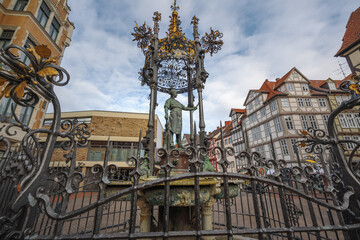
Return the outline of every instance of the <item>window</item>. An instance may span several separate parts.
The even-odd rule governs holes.
[[[228,145],[228,139],[225,139],[225,145]]]
[[[35,42],[28,37],[25,43],[24,47],[26,48],[30,48],[30,45],[34,47],[36,46]],[[27,65],[31,64],[30,63],[30,59],[24,54],[23,61],[22,59],[23,63],[25,63]]]
[[[339,105],[344,101],[346,101],[350,99],[352,97],[349,95],[339,95],[335,96],[335,97],[338,104]]]
[[[310,125],[313,129],[317,129],[317,125],[316,121],[315,116],[309,116]]]
[[[269,122],[266,122],[264,125],[265,132],[265,136],[270,136],[270,126]]]
[[[276,100],[273,100],[270,104],[270,110],[273,111],[277,110],[277,105]]]
[[[297,101],[298,99],[298,103],[299,107],[304,107],[304,103],[302,98],[298,98]]]
[[[318,100],[320,108],[321,107],[326,107],[326,103],[324,98],[319,98]]]
[[[326,125],[328,124],[329,115],[323,115],[323,119]]]
[[[343,114],[339,114],[338,117],[340,124],[342,128],[348,128],[348,123],[344,115]]]
[[[17,104],[9,97],[10,98],[3,97],[1,102],[0,105],[0,113],[1,117],[7,117],[11,118],[12,117],[12,113],[11,109],[13,105],[15,111]]]
[[[297,143],[296,145],[297,140],[295,139],[291,139],[291,142],[292,148],[294,152],[294,154],[297,150]]]
[[[287,84],[287,89],[290,91],[294,91],[294,84],[292,83],[287,83],[286,86]]]
[[[309,84],[301,84],[302,90],[307,92],[309,90],[308,85]]]
[[[259,153],[260,153],[261,157],[265,157],[265,152],[263,144],[262,146],[259,146],[255,148],[255,151]]]
[[[289,107],[289,100],[286,98],[282,98],[281,101],[282,106],[285,107]]]
[[[19,120],[20,120],[21,123],[25,125],[28,125],[30,121],[30,119],[34,109],[33,107],[22,107]]]
[[[311,102],[309,98],[305,98],[305,103],[307,107],[311,107]]]
[[[252,129],[252,134],[254,142],[255,141],[261,139],[261,136],[260,127],[255,127],[257,128]]]
[[[280,141],[282,150],[284,155],[289,155],[289,152],[286,140],[284,139],[283,139]]]
[[[335,96],[336,101],[339,106],[342,102],[343,101],[342,96]]]
[[[56,18],[53,18],[53,20],[50,26],[50,30],[49,33],[51,37],[55,42],[58,35],[60,27],[60,25],[58,21],[57,22]]]
[[[257,99],[256,97],[254,101],[256,106],[258,106],[260,103],[260,97],[257,97]]]
[[[60,120],[64,121],[66,120],[73,121],[76,119],[78,123],[91,123],[91,117],[85,117],[83,118],[65,118]],[[46,119],[48,120],[44,120],[43,125],[51,125],[52,123],[52,119]]]
[[[348,150],[352,150],[354,148],[354,144],[351,142],[346,142],[346,147]],[[350,136],[344,136],[344,140],[352,140]]]
[[[137,151],[137,147],[138,143],[126,142],[111,142],[111,161],[120,161],[125,162],[128,158],[128,157],[136,155]],[[91,141],[90,144],[90,148],[88,154],[88,160],[91,161],[101,161],[104,159],[107,145],[107,141]],[[140,155],[143,155],[143,152],[141,152]]]
[[[49,18],[50,14],[50,10],[49,8],[44,1],[43,1],[40,7],[38,14],[37,19],[42,26],[45,27]]]
[[[261,107],[260,114],[261,112],[261,117],[265,117],[266,115],[266,109],[264,106],[262,109]]]
[[[257,121],[257,113],[256,111],[253,115],[252,113],[253,121]]]
[[[359,114],[354,114],[355,120],[356,123],[358,128],[360,128],[360,118]]]
[[[345,116],[347,120],[348,124],[350,128],[355,128],[357,127],[356,124],[354,116],[351,115],[353,114],[345,114]]]
[[[280,117],[276,117],[274,121],[275,121],[275,127],[277,132],[283,131],[282,130],[282,125],[281,127]]]
[[[290,130],[294,129],[294,127],[292,121],[291,116],[284,116],[285,122],[288,129]]]
[[[307,130],[309,127],[306,116],[304,115],[302,115],[301,118],[302,125],[304,130]]]
[[[332,90],[337,90],[335,84],[331,82],[329,84],[328,82],[329,89]]]
[[[3,30],[3,31],[0,37],[0,48],[4,48],[10,44],[12,38],[15,31],[13,30]]]
[[[18,11],[23,11],[26,5],[28,4],[29,0],[17,0],[16,4],[15,5],[13,10]]]

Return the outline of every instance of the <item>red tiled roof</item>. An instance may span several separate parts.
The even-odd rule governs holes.
[[[230,109],[237,113],[246,113],[246,109],[240,109],[232,108]]]
[[[324,87],[324,86],[327,82],[327,80],[310,80],[310,85],[318,89],[325,90],[325,91],[329,91],[329,89]],[[348,80],[350,75],[341,80],[332,80],[337,88],[339,88],[340,85],[343,81]],[[316,91],[316,89],[311,89],[310,92],[313,93],[317,94],[322,92]],[[331,90],[332,92],[337,91],[343,92],[342,90],[338,89],[336,90]]]
[[[225,124],[227,125],[223,127],[223,136],[224,138],[230,136],[228,135],[232,135],[231,134],[232,125],[231,124]],[[221,133],[216,139],[215,141],[217,141],[221,139]],[[232,122],[230,121],[229,121],[230,123]]]
[[[284,75],[281,79],[277,80],[276,81],[274,88],[275,89],[276,89],[281,86],[288,77],[290,74],[295,68],[294,66],[289,72]]]
[[[274,87],[276,83],[277,82],[270,82],[270,81],[266,79],[263,84],[259,90],[262,91],[266,92],[268,93],[267,100],[266,98],[265,102],[270,100],[271,99],[275,96],[280,95],[286,95],[286,93],[283,93],[279,91],[275,90],[274,91]]]
[[[358,42],[360,42],[360,7],[353,12],[352,12],[350,16],[347,24],[345,33],[342,40],[342,45],[340,49],[338,51],[335,56],[338,56],[342,54],[351,47]]]

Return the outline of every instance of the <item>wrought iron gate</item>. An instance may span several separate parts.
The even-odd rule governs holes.
[[[322,172],[308,166],[298,157],[299,166],[287,167],[285,161],[266,160],[257,153],[242,153],[235,157],[248,160],[245,169],[248,174],[227,172],[229,164],[227,156],[235,154],[231,148],[217,147],[213,150],[220,154],[221,172],[202,172],[203,157],[209,150],[195,146],[182,150],[189,158],[192,172],[175,175],[171,174],[174,164],[173,159],[179,157],[180,149],[159,149],[157,155],[164,160],[159,164],[164,176],[151,179],[143,179],[144,170],[143,165],[148,162],[146,157],[140,157],[140,148],[137,155],[127,161],[134,167],[130,174],[132,185],[112,191],[112,179],[121,174],[115,165],[109,165],[109,147],[102,165],[94,165],[88,175],[81,172],[82,165],[76,161],[77,147],[85,145],[90,134],[86,124],[75,121],[61,122],[59,102],[53,90],[54,85],[62,86],[68,84],[69,76],[65,70],[53,64],[43,55],[38,58],[22,47],[12,45],[0,51],[0,61],[4,66],[0,74],[8,96],[22,106],[33,106],[39,99],[39,94],[53,102],[54,116],[50,129],[30,129],[19,122],[14,112],[16,123],[1,127],[1,145],[5,150],[0,162],[0,239],[157,239],[167,239],[175,237],[199,239],[234,239],[241,237],[264,239],[356,239],[360,238],[359,207],[359,162],[353,162],[353,153],[348,160],[343,153],[342,144],[350,141],[355,145],[354,152],[360,145],[357,141],[337,139],[333,127],[334,118],[342,111],[360,105],[360,97],[354,93],[352,99],[344,103],[330,115],[328,127],[329,137],[324,131],[311,129],[302,132],[304,140],[298,143],[317,158]],[[55,143],[58,137],[67,139],[62,146],[68,152],[65,157],[69,167],[60,167],[51,163]],[[180,230],[171,217],[174,206],[187,206],[190,229]],[[32,62],[32,66],[25,66],[9,51],[15,48],[25,53]],[[22,131],[26,132],[20,144],[14,146],[4,134],[12,136]],[[48,137],[43,145],[39,143],[38,134],[44,134]],[[260,168],[269,168],[267,178],[260,174]],[[46,74],[39,74],[46,68],[52,70]],[[175,185],[180,193],[174,198]],[[330,156],[329,162],[325,162],[324,155]],[[191,182],[186,188],[180,183]],[[347,90],[346,82],[342,87]]]

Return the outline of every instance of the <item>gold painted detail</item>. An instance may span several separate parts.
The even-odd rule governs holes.
[[[223,44],[223,42],[221,39],[223,36],[224,35],[217,30],[213,30],[211,27],[210,29],[210,33],[205,33],[204,37],[202,37],[201,42],[202,46],[205,50],[206,53],[209,52],[211,56],[215,53],[222,49],[221,48]]]
[[[134,31],[131,35],[134,37],[133,41],[138,41],[137,46],[142,49],[142,50],[145,54],[147,52],[150,45],[150,42],[153,36],[152,29],[146,25],[145,21],[144,24],[140,26],[135,21],[136,26],[134,27]]]
[[[339,89],[343,90],[344,91],[349,92],[355,96],[359,96],[360,94],[360,75],[352,74],[350,78],[350,80],[347,80],[341,83],[339,87]]]
[[[192,19],[191,23],[193,26],[193,33],[194,37],[197,37],[199,35],[198,28],[199,19],[194,15]]]
[[[171,181],[170,184],[172,186],[192,186],[196,183],[194,183],[194,179],[181,179],[183,180]],[[220,183],[219,181],[214,178],[200,178],[199,180],[199,184],[202,185],[214,185]],[[146,178],[141,180],[144,182],[146,182],[154,180],[153,178]],[[158,184],[161,185],[165,185],[163,182],[162,184]]]
[[[40,84],[39,83],[36,77],[40,77],[44,79],[49,83],[50,78],[59,74],[58,71],[51,65],[54,63],[56,64],[59,57],[51,58],[51,50],[45,45],[39,45],[34,48],[31,44],[30,47],[26,49],[28,56],[32,62],[36,62],[36,67],[31,64],[27,65],[19,60],[16,61],[12,67],[15,67],[17,72],[11,69],[10,71],[8,67],[0,66],[0,86],[3,89],[0,93],[0,99],[5,96],[6,98],[13,97],[15,101],[20,101],[25,95],[29,91],[29,87]]]

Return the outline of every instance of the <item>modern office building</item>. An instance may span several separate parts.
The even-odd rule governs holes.
[[[139,140],[140,130],[143,137],[147,129],[148,119],[149,115],[144,113],[133,113],[104,111],[78,111],[74,112],[61,112],[62,121],[68,120],[72,122],[75,118],[79,123],[87,123],[90,134],[87,145],[82,147],[78,146],[76,153],[76,160],[83,168],[83,173],[89,172],[94,165],[98,164],[102,165],[104,160],[108,143],[110,144],[110,149],[109,165],[114,163],[123,173],[118,176],[125,176],[133,166],[129,166],[126,161],[130,156],[136,156]],[[69,151],[62,148],[62,143],[70,139],[58,137],[52,159],[52,165],[62,167],[68,165],[64,156]],[[157,115],[155,128],[156,138],[156,148],[162,148],[162,137],[164,129]],[[49,128],[52,122],[53,114],[46,114],[43,128]],[[40,142],[45,142],[46,136],[41,134]],[[143,155],[143,150],[141,154]]]

